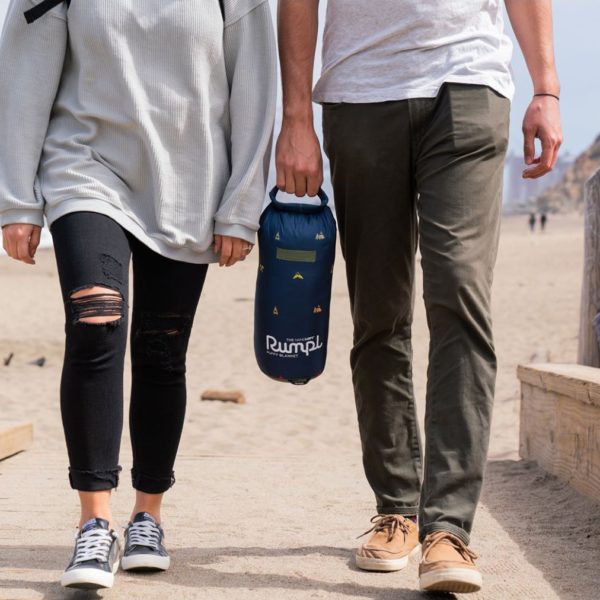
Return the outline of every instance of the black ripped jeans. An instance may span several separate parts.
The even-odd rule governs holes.
[[[72,488],[82,491],[98,491],[117,487],[120,472],[119,453],[123,421],[123,375],[128,323],[128,278],[130,256],[133,264],[133,299],[130,345],[132,376],[130,411],[130,427],[133,455],[132,483],[135,489],[148,493],[163,493],[174,483],[173,468],[183,426],[186,402],[186,353],[193,320],[207,271],[207,265],[181,262],[166,258],[149,249],[109,217],[94,212],[77,212],[60,217],[51,227],[66,316],[66,342],[60,393],[62,417],[70,463],[69,477]],[[105,288],[103,293],[78,297],[84,290],[97,286]]]

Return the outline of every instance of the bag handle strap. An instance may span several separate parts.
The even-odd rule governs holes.
[[[289,212],[314,213],[320,212],[326,208],[329,202],[329,198],[322,188],[320,188],[317,194],[320,200],[320,204],[318,205],[303,203],[288,203],[280,202],[276,197],[279,190],[276,185],[270,192],[269,195],[273,207],[280,211]]]
[[[44,0],[32,8],[24,12],[25,18],[29,25],[44,15],[53,8],[59,5],[64,1],[69,9],[71,0]],[[223,19],[225,18],[224,4],[224,0],[219,0],[220,9]]]
[[[64,1],[67,3],[67,9],[70,5],[70,0],[44,0],[32,8],[24,12],[25,17],[28,24],[32,23],[44,15],[53,8],[59,5]]]

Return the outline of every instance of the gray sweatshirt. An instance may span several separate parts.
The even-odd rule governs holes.
[[[23,222],[42,226],[44,212],[49,224],[71,211],[93,211],[111,217],[156,252],[173,259],[196,263],[215,262],[216,258],[211,248],[214,232],[253,241],[264,201],[276,100],[276,53],[268,0],[225,0],[225,19],[221,13],[218,0],[72,0],[69,9],[64,2],[28,26],[22,13],[41,0],[11,0],[0,43],[0,225]]]

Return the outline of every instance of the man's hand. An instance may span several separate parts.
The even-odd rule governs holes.
[[[40,242],[41,232],[41,227],[36,225],[26,224],[9,224],[2,227],[3,241],[3,247],[7,254],[12,258],[31,265],[35,264],[34,257]]]
[[[243,239],[228,236],[214,235],[214,252],[219,255],[219,266],[232,266],[239,261],[244,261],[246,257],[251,251],[254,245]]]
[[[514,32],[522,51],[532,79],[534,92],[541,94],[553,94],[560,97],[560,84],[557,75],[554,56],[552,18],[552,0],[538,0],[530,2],[519,0],[505,0],[506,7]],[[562,142],[562,134],[558,99],[551,96],[534,96],[526,112],[523,123],[524,143],[524,157],[526,165],[534,165],[523,172],[523,178],[538,178],[550,171],[555,165],[559,148]],[[535,138],[540,139],[542,147],[541,157],[535,157]]]
[[[323,164],[320,146],[318,139],[312,124],[298,125],[292,125],[284,122],[276,146],[277,187],[281,190],[299,197],[307,195],[316,196],[323,182]]]
[[[557,99],[551,96],[534,96],[526,112],[523,123],[524,145],[524,154],[525,164],[533,166],[523,171],[523,178],[537,178],[543,176],[554,168],[558,157],[558,152],[563,140],[559,107],[559,103]],[[540,157],[535,157],[535,141],[536,137],[541,141],[542,151]]]

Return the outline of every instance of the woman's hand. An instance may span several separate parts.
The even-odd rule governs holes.
[[[219,266],[233,266],[236,262],[245,260],[246,256],[252,251],[253,245],[247,241],[242,239],[228,236],[214,235],[214,250],[219,256]]]
[[[40,242],[41,230],[40,226],[28,224],[9,224],[2,227],[3,241],[3,247],[7,254],[12,258],[31,265],[35,264],[34,257]]]

